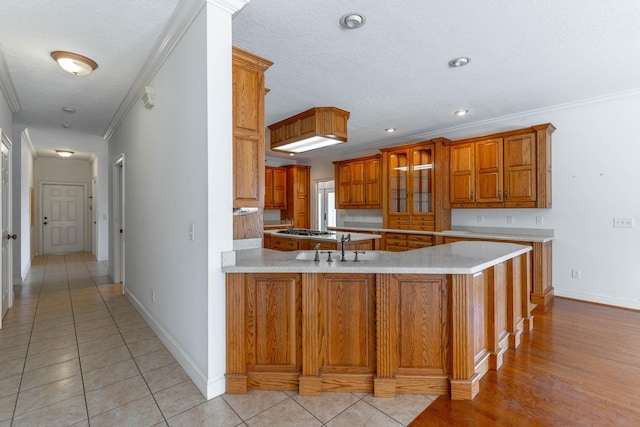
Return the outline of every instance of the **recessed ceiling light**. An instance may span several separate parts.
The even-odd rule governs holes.
[[[293,157],[294,155],[295,157],[295,153],[289,153],[289,156]]]
[[[457,116],[463,116],[467,114],[468,112],[469,111],[465,109],[461,109],[453,112],[454,115]]]
[[[458,57],[449,61],[448,64],[449,66],[454,68],[461,67],[466,65],[470,62],[470,58],[468,57]]]
[[[70,124],[66,123],[61,123],[61,126],[66,129],[70,127]]]
[[[75,113],[76,111],[76,109],[72,107],[62,107],[62,110],[67,113]]]
[[[390,133],[392,133],[396,131],[396,128],[387,128],[386,127],[385,132]]]
[[[339,22],[341,26],[347,29],[356,29],[361,27],[365,24],[366,20],[364,16],[358,13],[347,13],[341,17]]]

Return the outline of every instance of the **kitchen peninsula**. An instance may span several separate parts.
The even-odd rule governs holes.
[[[470,241],[447,244],[401,253],[370,251],[360,255],[359,262],[354,262],[355,254],[347,252],[347,261],[328,262],[324,253],[319,261],[314,261],[314,251],[283,252],[266,249],[251,249],[235,252],[235,264],[222,267],[226,275],[227,357],[227,393],[245,393],[250,389],[267,390],[297,390],[302,395],[318,395],[323,391],[373,392],[376,397],[393,397],[398,393],[443,394],[457,400],[471,400],[479,391],[479,380],[490,369],[498,369],[502,364],[504,351],[519,346],[521,334],[534,328],[530,302],[530,247],[509,243]]]

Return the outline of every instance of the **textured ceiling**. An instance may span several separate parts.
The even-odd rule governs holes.
[[[267,72],[266,124],[270,124],[314,106],[334,106],[350,111],[349,143],[296,156],[302,162],[319,158],[340,159],[436,131],[511,114],[640,88],[640,3],[636,0],[536,0],[524,1],[502,0],[406,0],[394,2],[386,0],[252,0],[233,20],[233,44],[275,62]],[[23,110],[14,115],[14,123],[29,126],[60,128],[62,122],[70,124],[69,129],[102,136],[179,0],[0,0],[0,45]],[[54,50],[69,50],[91,57],[100,64],[95,73],[79,78],[62,72],[48,54]],[[337,22],[343,14],[354,11],[365,14],[367,21],[363,28],[350,31],[341,28]],[[446,66],[450,58],[467,55],[472,61],[467,67],[452,69]],[[451,115],[458,108],[470,109],[470,114],[461,118]],[[62,105],[77,108],[76,114],[63,113]],[[386,127],[397,127],[395,135],[383,132]]]

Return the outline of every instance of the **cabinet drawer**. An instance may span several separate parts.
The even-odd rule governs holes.
[[[408,235],[406,239],[410,242],[418,243],[416,242],[427,243],[432,244],[433,239],[432,236],[428,235]]]
[[[405,246],[400,246],[391,244],[387,244],[386,246],[386,250],[389,251],[394,252],[398,252],[407,251],[407,247]]]
[[[271,247],[274,249],[288,251],[298,250],[298,241],[292,239],[272,238],[271,241]]]
[[[432,246],[432,243],[430,242],[409,242],[407,243],[407,247],[409,250],[413,249],[417,249],[424,248]]]

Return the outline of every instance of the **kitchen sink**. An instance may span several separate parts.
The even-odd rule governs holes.
[[[323,230],[300,229],[298,228],[290,228],[288,229],[278,230],[277,233],[293,235],[302,236],[322,236],[334,234],[332,232]]]
[[[373,261],[382,259],[385,255],[381,252],[375,251],[366,251],[363,253],[358,253],[358,262],[363,261]],[[315,260],[315,251],[301,251],[296,255],[296,260],[311,261]],[[353,262],[355,257],[354,251],[345,250],[345,257],[347,262]],[[334,250],[331,255],[334,262],[340,262],[341,255],[339,250]],[[324,251],[320,251],[320,261],[326,261],[328,255]]]

